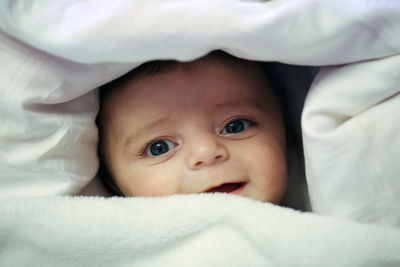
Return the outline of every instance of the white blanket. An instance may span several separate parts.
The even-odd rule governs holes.
[[[374,222],[384,224],[400,226],[400,85],[400,55],[377,60],[372,60],[344,66],[324,68],[317,76],[307,97],[302,116],[302,127],[306,161],[307,179],[313,210],[319,213],[350,218],[365,222]]]
[[[32,267],[61,266],[136,266],[140,267],[157,266],[240,267],[295,266],[313,267],[322,266],[400,266],[400,229],[373,225],[365,225],[341,219],[326,218],[240,197],[223,194],[212,195],[185,195],[157,198],[122,198],[50,197],[3,199],[0,208],[0,266],[28,266]]]

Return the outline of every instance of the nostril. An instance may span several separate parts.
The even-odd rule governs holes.
[[[214,157],[211,156],[204,160],[199,159],[192,162],[191,165],[192,167],[196,168],[200,168],[204,166],[210,166],[220,162],[223,162],[225,159],[225,155],[221,154],[216,154],[218,155],[214,155]]]
[[[198,167],[202,165],[204,163],[201,161],[199,161],[195,163],[195,166]]]

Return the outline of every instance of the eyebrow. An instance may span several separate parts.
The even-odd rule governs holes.
[[[124,147],[127,147],[131,145],[131,143],[139,137],[146,134],[146,133],[151,132],[151,130],[159,127],[163,125],[166,125],[171,124],[171,120],[170,118],[165,116],[152,121],[142,126],[140,126],[140,130],[132,134],[127,138],[126,139],[124,143]]]
[[[258,101],[251,99],[246,100],[233,102],[223,102],[219,104],[218,104],[213,108],[212,113],[215,113],[223,109],[236,109],[244,107],[247,107],[253,109],[257,109],[257,110],[262,112],[263,111],[265,107]]]

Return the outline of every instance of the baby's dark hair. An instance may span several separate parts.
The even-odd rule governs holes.
[[[105,100],[112,93],[123,88],[125,84],[131,81],[155,75],[164,73],[177,68],[182,68],[183,71],[191,68],[193,61],[189,62],[181,62],[174,60],[159,60],[147,62],[141,65],[122,76],[100,87],[100,110],[96,119],[96,123],[99,130],[99,139],[98,152],[100,163],[98,174],[98,176],[110,194],[114,196],[124,196],[116,184],[109,171],[103,156],[102,148],[103,132],[102,120],[103,104]],[[233,56],[220,50],[211,52],[206,56],[209,58],[214,58],[226,63],[230,64],[255,65],[259,65],[260,69],[263,70],[263,65],[259,62],[242,59]],[[272,87],[279,100],[282,100],[283,94],[278,90],[276,90],[272,83]],[[283,114],[285,123],[285,127],[288,131],[288,125],[286,125],[286,119],[287,115],[284,107],[283,110]]]

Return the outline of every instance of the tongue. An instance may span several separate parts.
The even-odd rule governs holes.
[[[214,192],[229,193],[234,191],[241,187],[241,183],[230,183],[228,184],[224,184],[218,187],[213,188],[207,191],[207,192],[211,193]]]

